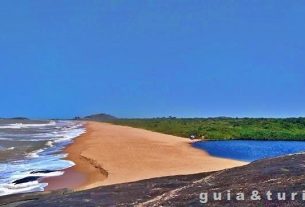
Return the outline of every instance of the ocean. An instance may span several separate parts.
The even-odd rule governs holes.
[[[294,153],[305,152],[305,141],[266,141],[244,140],[228,140],[226,141],[208,141],[194,142],[193,146],[204,150],[211,155],[218,157],[228,158],[243,161],[247,161],[249,162],[261,159],[268,158],[290,154]]]
[[[42,191],[49,184],[42,181],[44,177],[59,176],[63,174],[65,169],[74,165],[73,162],[65,159],[67,154],[63,153],[63,148],[72,142],[74,138],[85,132],[85,128],[82,122],[76,121],[41,121],[19,120],[0,120],[0,196],[19,193]]]

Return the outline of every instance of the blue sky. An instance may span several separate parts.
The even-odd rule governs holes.
[[[140,0],[94,1],[76,0],[12,1],[1,1],[0,12],[0,87],[1,91],[0,110],[0,117],[25,116],[34,118],[67,117],[102,112],[110,113],[120,117],[151,117],[171,115],[181,117],[235,116],[270,117],[305,116],[305,1],[285,1],[271,0],[267,1],[199,0],[162,0],[146,1]]]

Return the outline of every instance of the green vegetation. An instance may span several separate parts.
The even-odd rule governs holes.
[[[271,140],[305,140],[305,118],[287,118],[283,119],[267,118],[213,118],[180,118],[171,117],[167,118],[137,119],[120,119],[109,121],[114,124],[130,126],[173,135],[188,137],[193,134],[199,137],[203,137],[207,139],[216,139],[220,140],[224,139],[248,139]]]

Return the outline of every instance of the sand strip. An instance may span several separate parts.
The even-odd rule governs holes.
[[[212,157],[202,150],[194,148],[190,145],[190,140],[183,138],[130,127],[113,125],[105,123],[91,122],[86,123],[87,132],[75,140],[73,144],[67,147],[66,152],[69,153],[68,159],[76,163],[76,166],[72,167],[62,176],[48,180],[52,189],[68,187],[73,188],[78,190],[91,188],[104,185],[123,183],[157,177],[176,175],[189,174],[219,170],[243,165],[248,163],[239,161],[227,159]],[[76,171],[81,174],[85,175],[86,179],[80,179],[72,173],[72,171]],[[70,180],[76,181],[72,186]]]

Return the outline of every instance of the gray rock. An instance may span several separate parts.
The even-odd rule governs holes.
[[[284,192],[288,193],[295,192],[301,193],[305,188],[305,154],[300,153],[281,157],[256,161],[245,166],[214,172],[196,174],[192,175],[164,177],[145,180],[129,183],[106,186],[79,192],[55,192],[47,194],[43,193],[27,194],[4,197],[0,198],[0,204],[13,204],[17,202],[18,206],[23,207],[48,207],[59,206],[63,207],[70,206],[84,206],[88,207],[92,206],[202,206],[199,197],[200,193],[209,193],[208,203],[203,206],[272,206],[276,207],[285,206],[304,206],[304,201],[298,196],[294,202],[289,199],[285,201],[279,201],[275,199],[270,201],[263,195],[261,201],[254,201],[250,200],[250,195],[253,190],[257,190],[261,193],[265,194],[269,190],[273,192]],[[212,192],[221,192],[226,193],[229,189],[232,195],[242,191],[246,194],[245,201],[237,201],[234,195],[230,201],[225,200],[219,201],[213,201],[212,196]],[[24,204],[19,202],[29,201]]]

